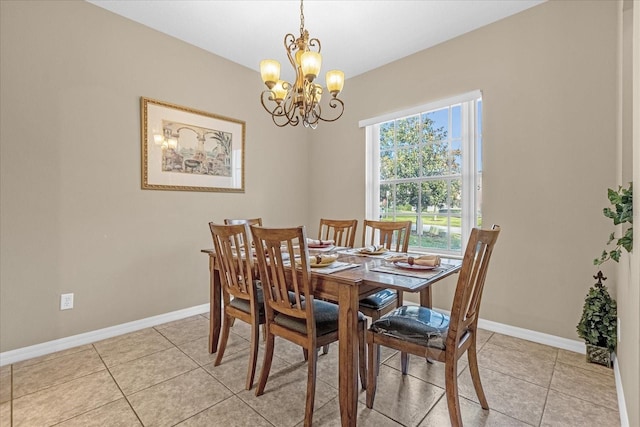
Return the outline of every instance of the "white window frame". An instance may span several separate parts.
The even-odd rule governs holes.
[[[365,173],[366,198],[365,214],[367,219],[378,219],[380,214],[379,191],[380,185],[379,150],[379,125],[383,123],[452,106],[461,103],[461,146],[463,154],[462,159],[461,226],[461,251],[449,251],[429,249],[429,252],[438,252],[451,256],[462,256],[471,231],[478,224],[478,200],[481,189],[481,183],[478,178],[479,172],[477,146],[480,139],[477,109],[477,101],[482,99],[482,92],[478,90],[448,98],[439,100],[400,111],[359,121],[359,127],[365,127],[366,144]],[[424,247],[409,247],[413,251],[425,251]]]

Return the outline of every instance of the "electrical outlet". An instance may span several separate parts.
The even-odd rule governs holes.
[[[72,293],[68,293],[66,294],[61,294],[60,301],[60,310],[65,310],[72,309],[74,304],[74,294]]]

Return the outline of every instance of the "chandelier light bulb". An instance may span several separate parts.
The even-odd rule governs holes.
[[[280,104],[287,94],[287,89],[285,89],[285,82],[281,80],[278,80],[274,86],[273,85],[272,91],[274,94],[274,98],[277,103]]]
[[[260,61],[260,66],[261,76],[264,83],[271,89],[278,81],[280,77],[280,64],[278,61],[270,59]]]
[[[326,73],[326,79],[327,87],[330,93],[335,97],[342,91],[344,84],[344,72],[337,70],[331,70]]]
[[[305,51],[301,56],[301,66],[304,77],[310,82],[312,82],[320,72],[321,64],[322,59],[320,53],[311,51]]]

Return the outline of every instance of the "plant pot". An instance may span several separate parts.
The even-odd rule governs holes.
[[[603,365],[612,368],[611,352],[608,348],[604,347],[595,346],[590,344],[586,344],[586,358],[588,362]]]

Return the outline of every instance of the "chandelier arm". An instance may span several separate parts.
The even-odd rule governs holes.
[[[283,127],[287,125],[297,126],[299,119],[295,114],[295,106],[290,90],[285,97],[280,103],[276,103],[271,110],[264,102],[265,96],[269,94],[268,101],[276,102],[273,95],[273,91],[265,90],[261,99],[264,108],[271,114],[273,122],[279,127]],[[270,91],[272,95],[269,95]]]
[[[320,105],[316,104],[315,108],[311,110],[307,116],[306,117],[305,123],[309,126],[315,129],[316,126],[321,117],[320,118],[321,113],[321,109]]]
[[[284,46],[290,63],[294,68],[294,70],[296,66],[295,61],[292,55],[292,52],[296,50],[297,45],[296,41],[297,41],[294,35],[290,33],[289,33],[285,35],[284,40]]]
[[[260,98],[262,106],[267,112],[273,116],[281,116],[285,114],[282,111],[282,106],[275,102],[275,95],[272,90],[264,90],[261,94]],[[275,104],[272,109],[268,107],[265,101],[265,97],[269,101],[276,103]]]
[[[308,46],[309,48],[313,47],[317,47],[317,53],[321,53],[321,44],[318,38],[312,38],[310,40],[309,38]]]
[[[287,119],[287,124],[291,124],[292,126],[296,126],[300,120],[296,114],[296,106],[295,99],[294,88],[290,88],[284,101],[284,107],[285,115]]]
[[[344,111],[344,102],[340,99],[336,97],[337,98],[332,98],[329,102],[329,106],[333,109],[338,109],[339,113],[337,117],[329,119],[327,118],[322,117],[320,113],[318,116],[319,120],[326,122],[332,122],[337,120],[343,115]]]

